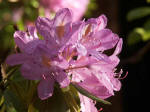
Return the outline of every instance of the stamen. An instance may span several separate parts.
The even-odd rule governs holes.
[[[128,70],[126,73],[122,78],[122,75],[121,75],[123,71],[122,72],[122,68],[121,71],[118,73],[116,73],[115,78],[117,78],[121,80],[126,78],[128,74]]]
[[[46,66],[46,67],[50,67],[51,65],[50,59],[44,55],[42,57],[42,64]]]
[[[101,108],[97,111],[100,112],[104,109],[102,108]]]
[[[67,71],[75,69],[86,68],[88,68],[88,65],[83,65],[85,66],[73,67],[72,67],[65,69]]]
[[[71,59],[76,53],[74,50],[70,55],[69,58],[67,55],[67,60],[70,61]]]
[[[125,75],[126,76],[120,77],[118,78],[121,79],[121,80],[126,78],[128,74],[128,70]]]
[[[83,37],[86,37],[91,30],[91,25],[90,23],[86,29],[85,34],[84,33]]]
[[[63,22],[59,25],[61,26],[57,26],[56,30],[59,38],[61,39],[64,35],[65,31],[64,23]]]

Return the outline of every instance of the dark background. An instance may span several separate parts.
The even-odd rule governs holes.
[[[122,87],[123,104],[123,112],[144,112],[148,112],[149,108],[148,97],[149,99],[149,79],[148,77],[150,73],[149,62],[150,64],[150,50],[147,50],[147,51],[140,60],[136,62],[131,64],[129,63],[125,63],[122,65],[124,70],[129,72],[127,78],[122,81],[123,86]],[[137,27],[142,26],[146,19],[150,18],[150,17],[146,17],[142,19],[133,21],[134,22],[127,22],[126,17],[127,12],[135,8],[144,6],[148,6],[148,5],[145,0],[120,0],[119,11],[119,17],[121,21],[119,23],[121,29],[120,30],[120,35],[123,37],[125,42],[124,43],[123,50],[121,54],[121,59],[129,58],[131,56],[135,55],[135,57],[136,59],[136,53],[139,52],[140,49],[145,46],[148,42],[141,42],[133,46],[127,46],[126,39],[127,35],[133,28],[139,26]]]
[[[148,44],[148,40],[147,42],[140,42],[131,46],[130,47],[127,43],[127,37],[130,31],[134,29],[136,27],[141,27],[144,23],[146,20],[150,18],[150,16],[130,22],[127,21],[127,13],[131,10],[140,7],[146,6],[150,6],[146,1],[147,0],[98,0],[99,9],[96,9],[99,11],[93,12],[95,16],[99,16],[101,14],[105,14],[108,18],[108,28],[112,29],[112,31],[118,33],[120,37],[122,37],[124,41],[123,47],[122,51],[120,55],[121,60],[119,68],[123,68],[124,72],[123,76],[128,70],[128,75],[125,79],[121,80],[122,84],[122,88],[120,92],[118,92],[112,97],[108,99],[112,102],[112,106],[108,106],[99,104],[100,107],[100,105],[103,107],[103,111],[106,112],[148,112],[149,108],[149,101],[148,99],[150,94],[149,89],[149,83],[150,67],[150,47],[144,54],[140,59],[137,59],[137,55],[136,55],[141,49],[142,48]],[[129,61],[128,60],[132,55],[133,60],[135,59],[134,63]]]

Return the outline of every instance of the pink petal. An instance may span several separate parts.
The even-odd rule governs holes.
[[[42,44],[45,42],[43,40],[39,40],[35,31],[35,28],[33,27],[28,27],[29,32],[29,36],[26,32],[20,31],[16,31],[14,34],[15,43],[16,43],[19,48],[20,48],[22,52],[31,53],[32,53],[38,44]]]
[[[25,45],[28,41],[27,37],[28,39],[28,37],[26,33],[22,31],[16,31],[14,34],[14,38],[15,42],[17,45],[21,50],[22,51],[24,51],[25,47]]]
[[[95,106],[94,101],[87,97],[83,95],[82,96],[79,92],[80,103],[81,107],[81,111],[84,112],[98,112],[97,108]]]
[[[45,41],[46,41],[46,45],[51,49],[55,49],[55,51],[58,51],[59,47],[59,45],[56,40],[55,31],[54,27],[55,27],[53,24],[53,20],[48,20],[50,19],[46,18],[39,17],[36,22],[36,27],[39,33],[43,36]]]
[[[51,30],[53,21],[48,19],[49,18],[39,17],[38,18],[35,23],[37,29],[39,33],[43,36],[45,40],[52,40],[50,41],[55,42],[54,38],[51,37]]]
[[[94,76],[94,73],[92,76],[88,77],[84,80],[82,81],[84,82],[79,83],[79,85],[90,93],[91,93],[96,96],[103,99],[107,98],[113,95],[114,94],[110,94],[109,90],[105,87],[106,86],[102,84],[99,80],[99,79]]]
[[[38,39],[38,34],[37,36],[36,28],[33,26],[28,26],[28,30],[31,40],[35,40]]]
[[[116,55],[113,55],[108,58],[112,61],[110,63],[112,64],[108,66],[111,66],[111,68],[114,68],[119,64],[120,60]]]
[[[66,73],[62,70],[58,69],[59,70],[56,70],[55,74],[55,78],[58,83],[60,84],[61,88],[67,87],[68,86],[70,82],[69,78]]]
[[[17,54],[13,54],[7,57],[6,62],[8,64],[12,66],[25,63],[28,58],[29,60],[29,57],[25,54],[19,53]]]
[[[110,63],[110,60],[108,56],[104,54],[94,50],[87,52],[90,53],[88,54],[96,58],[100,61],[104,61],[108,63]]]
[[[70,10],[66,8],[62,9],[60,9],[56,14],[56,16],[55,16],[53,25],[54,29],[54,34],[55,34],[54,36],[56,40],[60,46],[60,47],[64,45],[64,43],[68,43],[66,42],[71,38],[71,34],[73,33],[71,30],[72,15]]]
[[[81,44],[77,44],[76,49],[77,47],[77,50],[80,55],[85,56],[87,53],[87,49]]]
[[[40,80],[42,76],[42,68],[36,64],[35,64],[31,62],[27,62],[29,63],[25,63],[22,65],[20,71],[21,69],[21,73],[25,79],[34,80]]]
[[[107,26],[107,17],[104,15],[99,16],[97,19],[96,17],[98,26],[98,31],[102,30],[103,29]]]
[[[90,47],[91,45],[91,48],[93,44],[95,47],[98,47],[96,49],[100,51],[102,51],[113,48],[117,43],[119,39],[119,37],[115,34],[111,32],[112,31],[108,29],[105,29],[101,30],[93,35],[94,41],[90,43],[88,43]]]
[[[57,12],[55,17],[54,20],[54,24],[52,25],[56,26],[60,26],[63,22],[63,25],[70,23],[72,20],[72,15],[69,9],[68,8],[65,8],[61,9]]]
[[[41,100],[43,100],[47,99],[47,98],[52,96],[54,87],[54,79],[50,77],[45,78],[47,79],[42,79],[39,84],[38,87],[38,95]]]
[[[117,55],[121,52],[122,48],[123,41],[122,38],[120,38],[118,43],[117,44],[116,48],[113,54],[113,55]]]
[[[113,78],[111,81],[113,85],[113,87],[115,91],[119,91],[121,88],[121,83],[117,78]]]

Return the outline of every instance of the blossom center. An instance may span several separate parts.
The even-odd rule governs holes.
[[[61,25],[56,28],[57,33],[59,38],[61,39],[64,35],[65,31],[65,28],[62,22]]]
[[[85,30],[85,32],[83,36],[81,36],[85,38],[89,33],[90,31],[91,33],[91,27],[92,27],[90,23]]]
[[[46,56],[44,54],[42,57],[42,64],[47,67],[50,67],[51,65],[50,59]]]

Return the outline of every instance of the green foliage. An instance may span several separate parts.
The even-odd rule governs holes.
[[[96,0],[90,0],[90,4],[88,6],[88,12],[87,10],[85,16],[88,17],[89,17],[94,13],[92,12],[98,8],[98,4],[97,6]]]
[[[127,20],[130,21],[131,21],[142,18],[146,16],[150,15],[150,7],[139,7],[141,8],[137,8],[130,11],[127,15]]]
[[[147,3],[150,3],[150,0],[147,0]]]
[[[137,27],[132,30],[129,34],[127,40],[129,45],[132,45],[137,43],[141,41],[146,41],[150,40],[150,19],[148,19],[144,24],[143,22],[143,27]],[[142,18],[150,15],[150,7],[139,7],[141,8],[137,8],[130,11],[127,15],[127,20],[130,21],[136,20],[138,19],[142,19]],[[147,2],[150,2],[150,0],[147,0]]]
[[[128,38],[128,44],[131,45],[135,44],[141,41],[146,41],[150,40],[150,19],[149,19],[144,23],[143,27],[138,27],[134,29],[134,30],[129,33]]]
[[[137,43],[141,41],[142,39],[141,40],[141,35],[139,35],[135,30],[131,32],[130,32],[127,39],[129,45],[132,45]]]
[[[142,39],[142,41],[146,41],[150,40],[150,30],[147,30],[143,28],[135,28],[134,31],[131,32],[128,37],[128,44],[130,45],[140,42]]]

